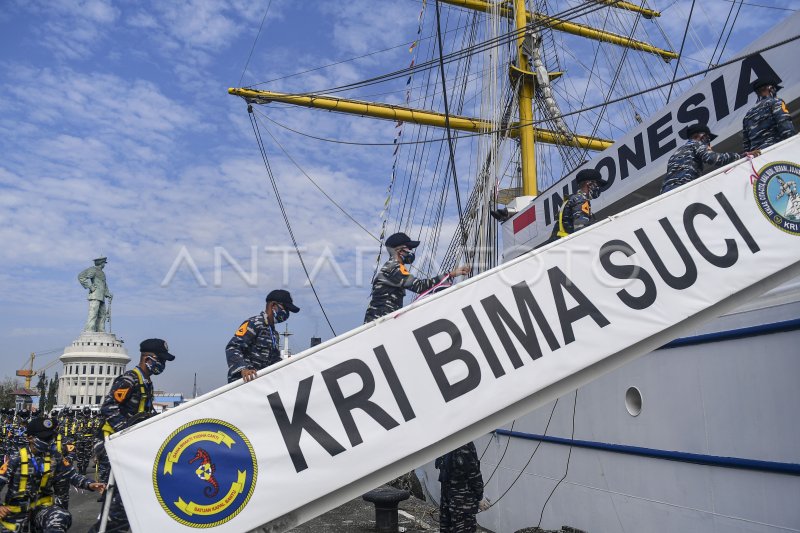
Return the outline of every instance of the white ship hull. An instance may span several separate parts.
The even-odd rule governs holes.
[[[645,531],[650,532],[740,532],[755,533],[800,531],[800,426],[797,422],[800,399],[798,346],[800,342],[800,281],[794,281],[735,313],[718,318],[684,340],[685,346],[659,349],[579,389],[574,422],[574,443],[572,447],[574,392],[560,398],[545,436],[556,439],[542,440],[554,404],[537,410],[476,442],[479,454],[485,451],[481,464],[488,498],[497,504],[478,517],[481,525],[498,533],[512,532],[539,524],[546,529],[560,529],[564,524],[589,532]],[[429,464],[417,471],[431,496],[438,501],[437,471]],[[641,412],[635,417],[628,412],[636,407],[625,395],[631,386],[641,391]],[[545,506],[548,496],[566,472],[566,476]]]

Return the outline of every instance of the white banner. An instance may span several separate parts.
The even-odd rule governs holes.
[[[229,531],[284,531],[491,430],[681,335],[684,331],[800,273],[800,137],[769,149],[754,162],[763,177],[751,184],[751,162],[740,162],[487,272],[265,370],[252,383],[233,383],[112,437],[106,445],[134,532],[165,532],[207,528]]]
[[[718,137],[713,144],[725,145],[727,151],[742,152],[741,140],[742,120],[757,98],[749,84],[759,77],[772,77],[781,81],[785,88],[778,95],[788,103],[800,99],[800,71],[797,67],[797,59],[800,55],[800,40],[793,41],[759,54],[744,56],[796,36],[800,21],[800,12],[784,20],[751,45],[741,55],[744,59],[697,78],[697,84],[604,151],[595,155],[584,168],[596,168],[609,184],[599,199],[592,202],[595,213],[621,200],[626,207],[643,199],[635,192],[653,182],[661,182],[669,158],[686,139],[685,129],[694,123],[707,124]],[[503,226],[504,256],[506,260],[516,257],[547,241],[550,237],[564,198],[576,190],[573,174],[561,180],[542,193]]]

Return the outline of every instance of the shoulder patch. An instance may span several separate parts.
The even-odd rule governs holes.
[[[409,275],[410,274],[408,270],[405,266],[404,264],[400,264],[399,267],[400,272],[405,276]]]
[[[131,389],[126,387],[124,388],[120,388],[115,391],[114,392],[114,398],[118,403],[122,403],[127,397]]]
[[[63,466],[68,467],[72,466],[71,465],[71,463],[65,458],[63,458],[62,461]]]
[[[236,336],[240,337],[244,336],[247,332],[248,327],[249,325],[249,321],[245,321],[236,332],[235,335]]]
[[[788,114],[788,109],[785,102],[781,101],[781,107],[783,112]]]
[[[6,459],[0,467],[0,475],[5,475],[8,469],[8,460],[6,457]]]
[[[591,209],[590,204],[588,201],[586,201],[582,204],[581,209],[582,211],[588,215],[592,214],[591,213]]]

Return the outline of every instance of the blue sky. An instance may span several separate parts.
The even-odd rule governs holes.
[[[247,70],[242,72],[268,1],[1,1],[0,6],[0,149],[0,333],[4,376],[11,375],[30,353],[66,346],[80,333],[88,304],[75,276],[100,253],[110,257],[106,271],[113,294],[113,329],[134,353],[143,338],[165,337],[178,358],[157,381],[158,388],[189,393],[195,371],[203,392],[225,383],[224,346],[242,321],[262,309],[265,294],[273,288],[288,287],[303,310],[289,321],[294,348],[306,348],[311,335],[332,336],[300,269],[264,170],[242,100],[227,95],[227,87],[272,79],[387,48],[392,50],[264,85],[276,91],[306,91],[341,85],[407,67],[411,56],[405,43],[415,39],[421,2],[413,0],[354,0],[347,2],[273,0]],[[361,324],[378,247],[374,239],[335,209],[264,134],[273,168],[296,235],[334,328],[340,333]],[[314,141],[273,126],[269,130],[310,177],[372,233],[377,234],[393,159],[391,146],[354,146]],[[326,138],[392,143],[395,124],[272,105],[260,111],[293,128]],[[707,64],[731,4],[725,0],[703,0],[694,15],[681,67],[691,72]],[[723,55],[729,56],[792,12],[745,4]],[[649,2],[665,11],[660,26],[675,48],[680,44],[690,0]],[[403,102],[404,79],[349,94],[391,102]],[[460,10],[443,7],[447,30],[456,28],[467,16]],[[460,182],[469,186],[470,153],[459,161]],[[575,91],[592,85],[577,66],[572,71]],[[625,120],[615,117],[602,134],[613,136],[626,128]],[[432,36],[433,9],[429,1],[421,35]],[[441,237],[448,242],[454,228],[451,204]],[[789,9],[793,2],[761,0],[760,4]],[[645,34],[666,43],[661,33],[649,25]],[[246,275],[238,275],[228,258],[238,261]],[[410,228],[418,235],[425,229],[419,222]],[[574,42],[576,54],[590,45]],[[674,67],[656,66],[663,76]],[[418,50],[432,50],[430,38]]]

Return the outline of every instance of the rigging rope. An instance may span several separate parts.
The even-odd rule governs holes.
[[[320,70],[365,58],[382,53],[419,44],[421,42],[433,39],[436,35],[428,35],[430,36],[419,38],[393,46],[334,62],[279,77],[249,85],[246,87],[251,88],[290,78],[299,76]],[[445,32],[445,34],[459,31],[466,28],[464,25]],[[423,9],[425,4],[423,1]]]
[[[729,30],[728,35],[718,56],[718,60],[720,60],[731,36],[743,4],[743,0],[741,0],[735,16],[733,22],[732,20],[731,26]]]
[[[667,97],[666,102],[667,104],[669,102],[674,87],[675,79],[677,75],[686,39],[689,29],[695,5],[695,0],[692,0],[692,2],[686,24],[682,39],[674,72]],[[713,54],[712,59],[713,61]]]
[[[381,239],[377,237],[359,222],[338,203],[300,166],[271,132],[268,128],[266,131],[273,141],[285,155],[306,178],[338,209],[348,218],[372,238],[380,242]],[[259,112],[257,113],[263,117],[268,118],[263,113]]]
[[[425,154],[425,162],[420,161],[413,170],[417,183],[427,183],[422,177],[430,158],[434,156],[433,186],[427,188],[427,197],[420,227],[425,235],[419,240],[424,241],[420,248],[424,259],[419,269],[428,277],[442,271],[442,265],[435,263],[437,249],[438,251],[449,195],[449,169],[450,158],[444,155],[445,145],[442,141],[436,151],[423,146],[422,150]],[[447,76],[454,64],[448,64],[445,78],[462,80],[457,92],[448,99],[449,106],[458,113],[462,112],[466,101],[468,79],[459,75],[460,72],[469,73],[474,56],[467,56],[456,64],[454,76]],[[470,30],[463,35],[461,41],[461,49],[473,45],[477,38],[479,14],[462,10],[448,10],[443,25],[445,29],[449,25],[451,13],[458,13],[458,25],[465,16],[471,19]],[[420,188],[415,185],[406,224],[409,228],[415,225],[415,216],[417,208],[415,199]],[[437,86],[435,72],[429,69],[428,88]],[[438,56],[439,48],[431,44],[429,57]],[[462,232],[457,231],[453,239],[463,246]],[[456,137],[452,144],[457,145],[459,137]],[[431,128],[425,128],[426,138]],[[451,47],[458,48],[454,41]]]
[[[483,483],[484,487],[488,486],[491,480],[499,468],[508,450],[511,440],[510,436],[507,440],[504,450],[491,473],[488,477]],[[513,431],[516,419],[512,421],[509,431]],[[483,453],[480,458],[482,460]],[[485,455],[486,450],[484,450]],[[488,444],[487,449],[488,451]],[[490,441],[491,444],[491,438]]]
[[[563,113],[561,117],[567,117],[601,108],[608,105],[646,94],[650,92],[667,88],[674,83],[679,83],[714,71],[740,61],[745,58],[762,54],[767,51],[780,47],[800,39],[800,34],[794,36],[741,56],[736,56],[731,59],[704,69],[687,74],[672,81],[663,83],[596,104]],[[303,136],[326,142],[355,145],[370,146],[390,146],[396,143],[380,143],[345,141],[334,139],[319,137],[296,130],[277,122],[269,117],[265,116],[270,121],[283,128]],[[522,127],[526,125],[539,125],[546,122],[546,120],[534,120],[524,124],[520,123],[503,126],[496,129],[473,133],[462,133],[459,138],[476,137],[501,132],[508,132]],[[422,144],[446,141],[446,137],[418,141],[405,141],[397,144]]]
[[[736,0],[732,0],[730,9],[723,25],[722,31],[720,31],[719,37],[715,46],[714,50],[713,50],[708,63],[708,67],[712,66],[714,62],[714,58],[721,43],[726,29],[731,16],[736,5]]]
[[[262,20],[245,64],[241,75],[237,86],[241,86],[241,83],[245,74],[257,42],[261,32],[271,6],[273,0],[269,0],[269,2],[262,18]]]
[[[508,487],[495,501],[491,503],[490,508],[491,508],[498,504],[513,487],[523,474],[537,452],[541,445],[542,441],[539,440],[534,450],[525,464],[520,470],[517,476]],[[550,424],[559,401],[559,399],[556,399],[548,419],[543,435],[546,436]],[[510,440],[511,436],[506,437]]]
[[[459,218],[459,226],[462,233],[463,245],[466,246],[467,236],[463,220],[463,213],[457,175],[454,147],[451,132],[449,118],[449,108],[444,67],[443,54],[443,45],[441,32],[439,0],[435,0],[437,33],[439,48],[439,66],[441,74],[442,91],[445,114],[445,128],[447,133],[447,137],[450,159],[450,166],[452,170],[452,178]]]
[[[418,64],[413,67],[399,70],[352,83],[320,90],[294,93],[295,96],[308,96],[323,93],[330,94],[401,78],[412,72],[432,69],[438,67],[438,60],[431,60],[424,63]],[[546,29],[550,23],[546,21],[530,23],[526,28],[510,31],[494,39],[483,41],[475,45],[444,55],[443,59],[445,63],[456,61],[464,57],[515,41],[518,36],[523,34],[530,29]],[[569,8],[550,17],[567,22],[608,7],[602,4],[581,4],[580,6]],[[587,7],[593,5],[597,7]]]
[[[548,503],[558,487],[568,475],[569,468],[573,447],[570,443],[566,467],[564,474],[554,487],[548,496],[542,508],[537,528],[541,526],[544,512]],[[573,408],[572,421],[572,431],[570,440],[574,442],[575,428],[575,419],[577,402],[578,392],[576,388]]]
[[[253,111],[252,105],[248,105],[248,114],[267,173],[277,200],[278,205],[302,267],[306,275],[309,284],[318,303],[324,317],[333,335],[337,335],[328,317],[317,292],[304,261],[284,207],[280,194],[278,190],[276,181],[271,168],[263,141],[261,137],[258,122]]]
[[[742,0],[741,4],[754,7],[767,8],[767,9],[780,10],[792,12],[796,12],[799,10],[795,9],[777,6],[772,6],[754,3],[749,2],[745,2]],[[737,0],[722,0],[727,2],[731,2],[735,4]]]
[[[383,241],[386,235],[386,231],[388,223],[390,206],[394,196],[394,187],[396,180],[399,157],[400,143],[404,130],[403,126],[404,122],[398,121],[396,125],[397,132],[394,141],[393,159],[389,183],[387,187],[386,196],[383,208],[380,214],[381,226],[378,250],[376,256],[375,266],[372,277],[374,279],[377,274],[380,267],[380,263],[383,250]],[[412,55],[409,67],[413,67],[416,61],[418,53],[418,47],[427,5],[427,1],[423,0],[417,19],[417,27],[416,38],[411,44],[408,52]],[[406,105],[410,105],[411,94],[413,87],[413,73],[410,73],[406,81],[405,94],[405,99]]]
[[[604,100],[607,103],[619,79],[629,49],[625,48],[623,51],[616,71]],[[600,112],[600,116],[594,127],[590,136],[594,137],[600,125],[602,119],[605,114],[607,107],[603,107]],[[629,36],[629,40],[633,36],[640,20],[641,20],[641,14],[637,13]],[[587,159],[589,150],[587,148],[584,152],[582,159]],[[642,0],[641,5],[643,7],[646,0]]]

